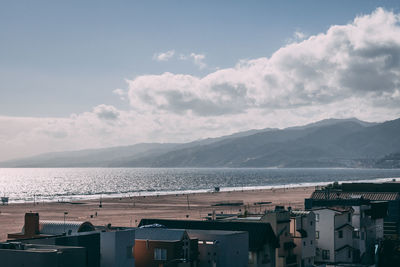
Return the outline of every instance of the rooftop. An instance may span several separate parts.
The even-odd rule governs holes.
[[[376,201],[387,201],[400,200],[400,193],[396,192],[347,192],[335,190],[329,191],[331,190],[317,190],[312,193],[310,198],[318,200],[328,200],[351,199],[359,199],[361,198]]]
[[[264,248],[264,244],[269,243],[273,245],[271,246],[279,247],[279,242],[274,233],[269,223],[262,222],[224,221],[206,221],[184,220],[177,220],[155,219],[142,219],[139,225],[140,226],[158,223],[172,229],[187,229],[210,230],[247,231],[249,235],[249,251],[258,251]]]
[[[135,231],[135,239],[142,240],[147,240],[168,241],[179,241],[183,239],[186,233],[186,230],[176,229],[154,228],[137,228]]]

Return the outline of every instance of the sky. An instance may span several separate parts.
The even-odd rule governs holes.
[[[367,121],[378,122],[400,118],[400,3],[395,1],[165,1],[13,1],[0,1],[0,161],[48,152],[127,145],[145,142],[184,142],[210,137],[216,137],[250,129],[279,128],[301,125],[329,118],[356,118]]]

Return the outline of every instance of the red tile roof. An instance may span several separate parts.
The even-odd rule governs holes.
[[[400,200],[400,193],[396,192],[352,192],[334,191],[330,191],[329,194],[326,191],[322,190],[317,190],[316,192],[315,190],[311,196],[311,199],[329,200],[344,199],[360,199],[361,197],[365,199],[377,201],[385,201]]]

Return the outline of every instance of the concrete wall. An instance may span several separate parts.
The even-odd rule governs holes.
[[[343,237],[341,238],[339,238],[339,231],[335,231],[335,250],[343,247],[347,245],[352,246],[353,244],[353,240],[352,236],[353,232],[352,228],[348,227],[345,227],[339,230],[343,231]]]
[[[351,263],[353,260],[353,254],[351,249],[350,248],[346,248],[341,250],[336,253],[335,258],[336,262],[345,263]]]
[[[133,251],[135,242],[135,230],[125,230],[121,231],[101,232],[100,235],[100,267],[107,267],[111,266],[120,267],[134,267],[135,263],[133,255]]]
[[[351,219],[352,214],[348,212],[345,212],[341,214],[339,213],[337,213],[335,217],[335,228],[337,228],[347,223],[351,225],[352,223],[352,217]],[[349,215],[347,214],[350,214],[350,221],[349,219]]]
[[[319,231],[319,237],[316,241],[316,246],[321,252],[316,254],[315,261],[322,262],[334,262],[334,221],[335,211],[328,209],[321,209],[319,210],[313,210],[314,213],[319,216],[319,220],[316,224],[316,231]],[[322,260],[322,250],[329,250],[330,254],[330,260]]]
[[[244,267],[248,265],[248,232],[217,231],[195,230],[187,230],[190,238],[198,238],[198,249],[199,253],[198,262],[198,267],[214,266],[211,264],[215,263],[215,266],[219,266]]]

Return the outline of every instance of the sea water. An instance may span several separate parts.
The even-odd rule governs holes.
[[[356,169],[334,168],[193,168],[0,168],[0,196],[8,196],[10,202],[43,201],[67,201],[81,199],[90,199],[104,197],[114,197],[147,195],[171,194],[212,191],[215,187],[220,187],[221,191],[304,186],[324,185],[336,181],[340,182],[347,181],[391,181],[397,178],[400,182],[400,169]]]

